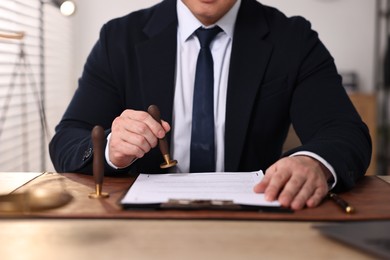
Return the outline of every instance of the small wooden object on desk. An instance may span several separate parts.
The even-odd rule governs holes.
[[[93,173],[95,184],[95,192],[89,194],[89,198],[99,199],[102,198],[108,198],[109,194],[105,192],[102,192],[103,183],[104,175],[104,137],[105,139],[104,133],[104,129],[100,126],[95,126],[92,131],[93,153]]]

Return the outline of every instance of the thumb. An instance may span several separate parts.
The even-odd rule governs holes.
[[[161,124],[164,129],[166,133],[170,131],[171,129],[171,128],[168,122],[167,122],[163,120],[161,120]]]

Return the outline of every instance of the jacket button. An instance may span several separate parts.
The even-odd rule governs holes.
[[[84,161],[88,159],[92,156],[93,149],[91,148],[87,149],[84,153],[83,160]]]

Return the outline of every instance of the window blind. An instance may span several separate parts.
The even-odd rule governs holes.
[[[53,123],[47,126],[47,122],[57,122],[59,111],[63,111],[63,107],[58,107],[58,102],[50,99],[62,98],[55,95],[62,95],[60,88],[63,89],[63,84],[55,84],[56,75],[70,70],[70,60],[58,57],[63,54],[54,55],[53,49],[59,51],[53,41],[61,42],[63,49],[70,49],[70,40],[61,41],[70,34],[57,36],[57,30],[53,30],[51,26],[70,27],[70,22],[63,19],[56,8],[41,0],[0,0],[0,7],[0,149],[0,171],[43,171],[48,169],[50,164],[48,160],[47,143],[53,131]],[[48,69],[48,65],[58,65]],[[53,112],[48,114],[49,109]]]

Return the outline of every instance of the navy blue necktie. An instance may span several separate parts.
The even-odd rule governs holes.
[[[196,69],[193,99],[192,130],[191,136],[190,159],[190,172],[215,172],[215,158],[214,135],[214,111],[213,107],[214,95],[214,86],[213,59],[209,46],[213,39],[221,30],[219,27],[214,27],[210,29],[198,28],[195,33],[199,40],[201,47],[198,57]]]

